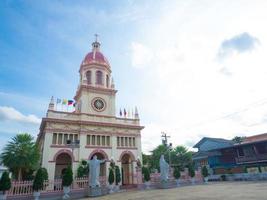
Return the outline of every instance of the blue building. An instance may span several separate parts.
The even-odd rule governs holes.
[[[193,147],[199,150],[193,156],[193,160],[196,167],[200,167],[207,166],[210,174],[216,174],[239,173],[246,173],[244,172],[254,173],[267,172],[267,134],[263,134],[244,138],[243,142],[239,143],[235,143],[231,140],[229,140],[218,138],[212,138],[204,137],[195,145]]]

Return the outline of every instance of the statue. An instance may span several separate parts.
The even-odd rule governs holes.
[[[169,165],[165,160],[164,157],[164,155],[161,155],[160,162],[160,180],[166,182],[168,181]]]
[[[92,160],[89,160],[89,187],[98,187],[100,186],[99,179],[100,168],[100,164],[105,162],[107,160],[98,160],[96,155],[94,155]]]

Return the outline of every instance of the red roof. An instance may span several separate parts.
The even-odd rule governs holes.
[[[106,57],[99,51],[95,51],[88,53],[85,57],[82,63],[82,65],[93,64],[98,63],[96,64],[101,64],[105,65],[110,66],[108,61]]]

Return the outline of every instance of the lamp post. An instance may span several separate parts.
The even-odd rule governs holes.
[[[73,141],[68,139],[67,142],[67,147],[70,148],[71,148],[73,157],[74,157],[74,150],[75,148],[79,148],[80,146],[80,140],[77,140]],[[79,160],[79,156],[78,154],[78,158]],[[79,154],[79,151],[78,152]]]
[[[164,132],[161,132],[162,136],[160,136],[164,139],[162,139],[162,143],[166,148],[167,146],[169,158],[169,165],[171,168],[171,157],[172,143],[167,144],[169,143],[168,142],[167,138],[170,138],[170,136],[166,136],[168,135]]]

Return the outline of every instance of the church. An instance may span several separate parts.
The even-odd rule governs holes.
[[[78,87],[74,97],[75,103],[74,111],[69,112],[57,110],[52,96],[46,115],[42,120],[40,127],[40,131],[38,135],[37,142],[41,152],[41,166],[48,170],[49,180],[61,178],[64,171],[71,164],[75,177],[77,174],[77,169],[81,160],[91,160],[95,154],[98,159],[106,159],[105,163],[101,164],[100,173],[102,183],[107,183],[108,171],[111,160],[120,168],[122,176],[122,185],[137,184],[137,164],[142,161],[141,138],[141,131],[144,127],[140,125],[139,115],[136,108],[132,116],[117,116],[115,107],[117,90],[111,77],[112,70],[108,60],[100,51],[100,43],[96,38],[92,45],[92,51],[87,54],[81,63],[79,71],[80,79]]]

